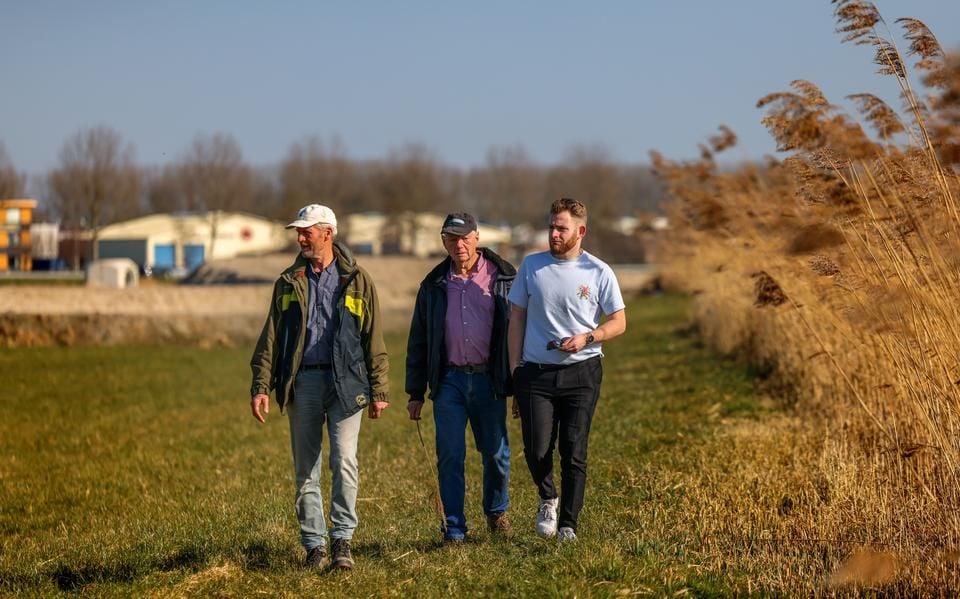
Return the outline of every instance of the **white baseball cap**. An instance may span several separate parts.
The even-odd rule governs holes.
[[[330,225],[335,229],[337,226],[337,220],[333,211],[329,208],[325,206],[317,204],[310,204],[300,209],[295,220],[284,227],[288,229],[295,228],[305,228],[320,224],[326,224]]]

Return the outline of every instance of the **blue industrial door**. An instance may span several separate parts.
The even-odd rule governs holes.
[[[174,244],[159,244],[154,246],[154,255],[153,268],[161,271],[173,269],[176,265],[176,253]]]
[[[204,263],[204,245],[184,245],[183,247],[185,267],[189,270],[191,270]]]

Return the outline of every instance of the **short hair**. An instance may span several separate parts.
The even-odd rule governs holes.
[[[338,234],[337,226],[329,223],[316,223],[313,227],[320,229],[329,229],[334,237]]]
[[[562,198],[553,202],[550,209],[550,215],[556,215],[565,211],[570,213],[572,217],[579,219],[586,223],[588,218],[586,206],[578,200],[570,198]]]

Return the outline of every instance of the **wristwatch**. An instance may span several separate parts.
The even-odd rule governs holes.
[[[595,339],[594,335],[591,333],[589,333],[586,338],[586,345],[589,345],[594,343]]]

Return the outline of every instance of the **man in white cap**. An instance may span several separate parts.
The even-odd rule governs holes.
[[[336,239],[337,221],[332,209],[314,203],[301,209],[287,228],[295,228],[301,252],[275,283],[269,312],[252,358],[251,412],[261,424],[269,410],[269,393],[273,391],[281,411],[287,409],[296,479],[296,507],[306,567],[348,569],[354,567],[350,544],[357,523],[356,502],[358,483],[357,442],[364,408],[376,420],[388,404],[388,359],[380,327],[379,306],[375,286],[368,273],[357,265],[350,251]],[[328,428],[332,481],[330,522],[331,560],[327,560],[327,529],[320,486],[323,424]]]

